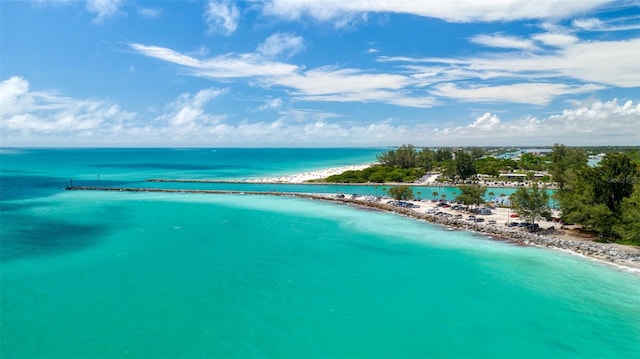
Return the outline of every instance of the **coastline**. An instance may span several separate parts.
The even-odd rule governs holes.
[[[559,236],[551,234],[532,233],[518,229],[513,229],[500,224],[490,225],[485,222],[481,223],[424,213],[425,208],[407,208],[372,200],[370,196],[352,198],[340,197],[330,194],[245,191],[213,190],[166,189],[152,188],[127,188],[74,186],[65,188],[67,190],[94,191],[139,192],[214,194],[265,195],[285,197],[291,197],[335,202],[402,215],[410,218],[440,225],[446,228],[458,230],[463,230],[487,236],[496,240],[508,241],[517,244],[551,248],[590,258],[640,275],[640,248],[633,246],[624,246],[616,244],[587,241],[565,235]],[[412,202],[418,205],[425,202]]]
[[[391,186],[404,185],[414,187],[455,187],[468,183],[444,182],[436,181],[440,174],[438,173],[429,173],[422,178],[415,182],[387,182],[375,183],[371,182],[359,183],[344,183],[319,181],[330,176],[340,174],[347,171],[356,171],[368,168],[377,163],[369,163],[367,164],[358,164],[328,168],[292,174],[277,176],[242,179],[182,179],[160,178],[148,178],[144,180],[148,182],[202,183],[258,184],[290,184],[323,185],[360,186]],[[472,184],[477,184],[492,188],[518,188],[529,185],[529,182],[482,181],[476,181]],[[549,190],[557,188],[552,184],[545,184],[537,183],[540,185],[546,185]]]

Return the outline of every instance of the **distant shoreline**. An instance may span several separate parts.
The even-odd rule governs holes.
[[[334,175],[342,174],[347,171],[356,171],[368,168],[377,163],[368,163],[328,168],[278,176],[243,179],[182,179],[160,178],[151,178],[145,179],[145,182],[183,183],[214,183],[237,184],[260,184],[325,185],[358,186],[395,186],[404,185],[414,187],[457,187],[467,183],[443,182],[439,182],[435,180],[441,175],[438,173],[431,173],[425,176],[423,180],[415,182],[369,182],[357,183],[327,182],[322,180]],[[479,184],[491,188],[518,188],[527,186],[530,182],[487,181],[474,181],[474,184]],[[542,184],[549,189],[555,189],[554,184]]]
[[[271,191],[199,190],[191,189],[130,188],[104,187],[73,186],[64,189],[74,191],[102,191],[125,192],[175,193],[198,194],[258,195],[289,197],[328,201],[342,203],[404,215],[411,218],[441,225],[447,228],[458,229],[489,236],[497,240],[507,240],[513,243],[524,245],[530,245],[558,249],[607,263],[637,274],[640,273],[640,248],[632,246],[623,246],[614,244],[562,238],[558,238],[551,235],[544,235],[517,230],[501,228],[498,226],[469,222],[462,219],[455,219],[437,216],[420,212],[412,209],[399,207],[384,203],[371,201],[364,199],[340,198],[330,194],[306,193],[294,193]]]

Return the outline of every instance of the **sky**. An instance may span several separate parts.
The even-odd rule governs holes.
[[[211,0],[207,1],[57,0],[11,1],[0,1],[0,147],[372,147],[411,144],[418,146],[469,146],[640,145],[640,2],[636,0],[452,0],[448,1],[390,0]]]

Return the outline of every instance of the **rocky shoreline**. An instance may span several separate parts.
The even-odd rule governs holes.
[[[483,225],[458,219],[443,217],[419,212],[409,208],[398,207],[393,205],[380,202],[369,201],[364,199],[355,199],[326,194],[273,192],[233,191],[221,190],[197,190],[175,189],[140,188],[89,187],[85,186],[65,187],[66,190],[100,191],[185,193],[208,194],[229,194],[264,195],[302,198],[335,202],[385,211],[402,215],[415,219],[437,224],[453,229],[470,231],[476,233],[489,236],[497,240],[506,240],[516,244],[537,246],[558,249],[585,256],[621,267],[633,272],[640,273],[640,249],[632,246],[622,246],[614,244],[556,238],[551,235],[527,232],[519,229],[503,228],[492,225]]]
[[[463,220],[437,216],[432,214],[420,213],[414,210],[377,202],[371,202],[342,198],[329,198],[322,196],[316,197],[326,199],[397,213],[412,218],[437,224],[453,229],[469,231],[489,236],[497,240],[506,240],[517,244],[538,246],[559,249],[625,267],[632,271],[640,273],[640,251],[637,247],[622,248],[618,245],[607,243],[556,238],[549,235],[528,232],[518,229],[506,229],[491,225],[483,225]]]

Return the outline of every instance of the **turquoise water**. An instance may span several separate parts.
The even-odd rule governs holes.
[[[310,200],[262,196],[84,192],[61,192],[67,172],[80,179],[98,155],[69,154],[56,166],[49,151],[29,152],[20,160],[17,154],[2,155],[1,279],[1,358],[174,357],[481,357],[632,358],[640,356],[640,277],[588,260],[555,251],[517,246],[464,232],[443,230],[439,227],[390,214]],[[376,154],[337,149],[332,155],[319,156],[303,166],[331,166],[352,155],[363,162]],[[246,150],[250,158],[237,157],[237,174],[245,162],[249,174],[270,175],[269,161],[253,164],[261,150]],[[131,165],[121,181],[135,182],[137,175],[181,173],[182,169],[151,165],[141,169]],[[167,150],[128,150],[137,155],[116,161],[160,164]],[[216,169],[202,169],[194,159],[189,175],[214,176]],[[296,164],[278,160],[273,172],[302,169]],[[120,176],[121,165],[108,172],[110,176]],[[288,155],[295,159],[298,150],[289,150]]]

